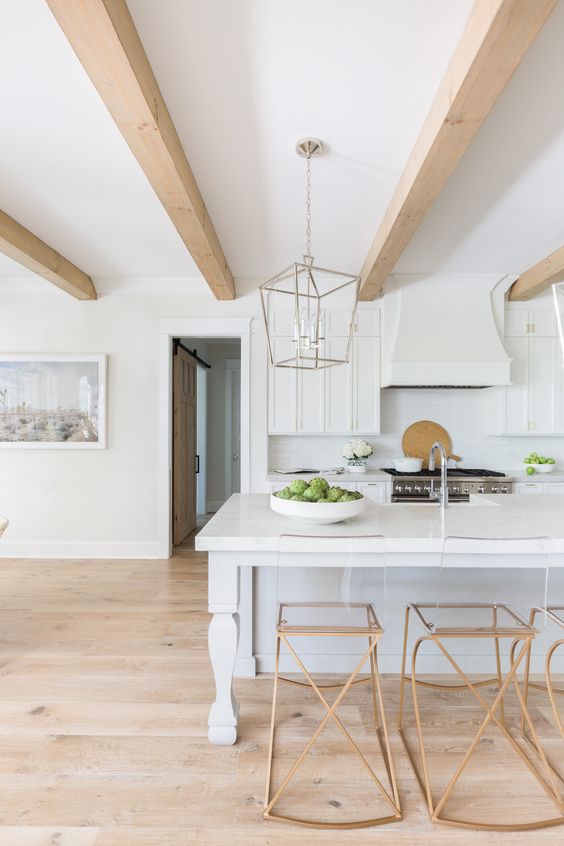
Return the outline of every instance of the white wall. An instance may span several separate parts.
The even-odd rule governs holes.
[[[163,294],[122,292],[110,289],[95,302],[80,302],[52,290],[44,283],[21,282],[31,293],[13,294],[14,283],[0,291],[0,352],[55,353],[108,353],[108,449],[91,451],[37,450],[0,450],[0,512],[11,520],[0,547],[2,556],[155,557],[159,555],[158,526],[159,323],[164,317],[260,317],[258,294],[254,291],[231,302],[216,302],[202,280],[162,281]],[[254,490],[263,490],[266,471],[266,344],[262,326],[257,319],[252,322],[251,353],[251,439],[253,446],[251,485]],[[124,286],[126,290],[144,288],[144,281]]]

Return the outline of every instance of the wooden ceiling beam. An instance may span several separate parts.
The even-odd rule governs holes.
[[[44,278],[60,289],[80,300],[95,300],[97,296],[94,285],[90,277],[71,262],[3,211],[0,211],[0,251],[18,263]]]
[[[554,283],[564,280],[564,247],[561,247],[524,272],[515,282],[509,290],[509,301],[524,301],[532,299],[547,289]]]
[[[46,0],[62,29],[193,258],[216,298],[226,300],[235,298],[234,280],[188,161],[128,9],[125,0]]]
[[[440,192],[555,6],[557,0],[476,0],[465,29],[387,209],[377,231],[361,272],[361,299],[368,300],[381,294],[384,284],[433,202]]]

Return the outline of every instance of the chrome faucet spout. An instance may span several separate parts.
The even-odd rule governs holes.
[[[428,463],[430,472],[435,470],[435,450],[438,450],[440,454],[441,464],[441,487],[438,498],[436,497],[439,501],[440,506],[444,511],[448,506],[447,466],[448,458],[445,447],[441,442],[437,441],[432,446],[430,450]]]

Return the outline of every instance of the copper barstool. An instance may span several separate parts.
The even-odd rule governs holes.
[[[377,647],[384,631],[371,602],[283,602],[279,603],[276,630],[276,655],[264,808],[265,819],[324,829],[350,829],[374,826],[401,820],[400,802],[388,732],[378,666]],[[276,806],[286,789],[325,727],[331,720],[334,724],[373,783],[375,793],[384,801],[388,813],[358,820],[333,822],[277,813]],[[278,786],[273,789],[272,776],[275,745],[277,703],[280,683],[309,688],[314,691],[325,710],[322,720]],[[338,684],[319,684],[302,661],[296,641],[306,637],[337,637],[366,639],[367,647],[346,680]],[[388,787],[383,783],[337,714],[337,710],[352,687],[366,683],[370,685],[374,729],[387,775]],[[280,655],[283,644],[303,675],[304,681],[280,675]],[[325,690],[339,690],[332,705],[326,697]],[[371,670],[366,677],[359,676],[366,662]],[[331,767],[338,767],[338,758],[331,760]]]
[[[526,657],[524,676],[524,692],[525,700],[528,704],[529,690],[533,688],[547,693],[554,716],[556,725],[563,740],[564,740],[564,722],[559,712],[557,700],[557,696],[564,695],[564,688],[556,686],[553,679],[552,663],[558,651],[564,644],[564,635],[554,641],[547,650],[545,661],[545,683],[530,680],[531,651],[529,650]],[[542,615],[546,620],[564,630],[564,606],[549,605],[545,608],[538,606],[531,609],[530,616],[530,625],[534,625],[538,615]],[[550,767],[564,785],[564,768],[553,760],[549,760]],[[522,719],[521,729],[523,736],[533,747],[538,754],[539,749],[533,738],[528,734],[526,725]],[[558,794],[561,807],[564,813],[564,799],[561,789]]]
[[[438,602],[434,603],[411,603],[406,607],[400,687],[400,699],[398,729],[406,751],[426,801],[432,822],[477,830],[518,831],[564,824],[564,810],[560,803],[555,776],[544,753],[527,707],[525,696],[518,681],[517,672],[530,652],[530,646],[539,631],[508,604],[495,602],[473,603]],[[558,809],[558,817],[523,823],[483,822],[445,816],[445,806],[469,763],[489,725],[495,725]],[[418,685],[445,691],[468,690],[484,709],[486,716],[444,791],[437,799],[433,796],[422,721],[417,692]],[[497,672],[496,676],[472,683],[448,649],[449,639],[490,639],[494,640]],[[421,646],[426,642],[432,642],[448,661],[460,680],[457,684],[440,684],[425,681],[417,677],[417,660]],[[508,729],[503,708],[504,699],[511,685],[515,688],[524,724],[529,730],[542,764],[542,770],[535,766]],[[405,681],[411,682],[421,769],[417,766],[405,734],[404,721]],[[416,640],[412,654],[410,675],[406,674],[407,648],[410,618],[411,614],[424,631]],[[441,568],[444,564],[446,547],[449,542],[462,542],[467,549],[474,541],[479,545],[485,543],[506,543],[505,539],[449,537],[444,539]],[[499,642],[504,640],[511,641],[511,658],[509,670],[503,679]],[[500,686],[493,702],[490,706],[478,688],[493,684]],[[460,617],[468,611],[485,615],[489,620],[464,625]],[[440,625],[437,621],[444,612],[451,612],[458,621],[453,625]],[[551,543],[549,538],[520,538],[523,553],[525,542]]]

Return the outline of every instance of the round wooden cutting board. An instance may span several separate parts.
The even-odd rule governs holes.
[[[414,423],[405,430],[402,440],[402,448],[405,456],[421,458],[423,461],[423,467],[428,469],[428,464],[429,454],[432,444],[437,441],[442,442],[449,457],[456,461],[461,461],[460,456],[452,455],[452,442],[449,434],[443,427],[432,421],[422,420]]]

